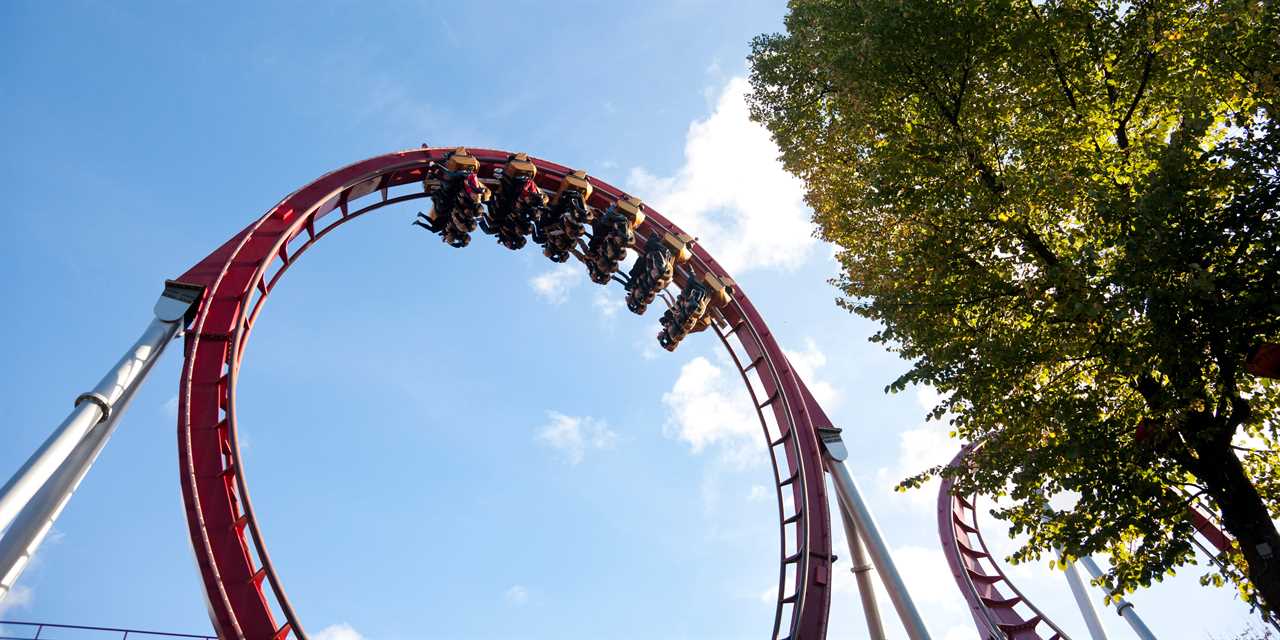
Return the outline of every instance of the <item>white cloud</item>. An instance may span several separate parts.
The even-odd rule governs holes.
[[[607,319],[615,317],[619,311],[625,306],[624,302],[619,296],[611,295],[609,290],[601,288],[596,290],[592,303],[594,308],[600,313],[603,318]]]
[[[580,284],[583,275],[581,266],[574,262],[565,262],[531,279],[530,285],[538,296],[551,304],[561,304],[568,300],[570,291]]]
[[[164,403],[163,408],[165,415],[172,419],[176,419],[178,414],[178,403],[179,405],[178,396],[172,396]]]
[[[891,549],[894,564],[906,584],[908,591],[916,602],[925,611],[942,609],[954,612],[964,611],[966,606],[963,599],[959,596],[956,583],[942,550],[936,547],[902,546]]]
[[[899,456],[893,468],[882,468],[877,472],[876,483],[882,490],[889,491],[900,481],[932,467],[949,463],[959,450],[961,442],[950,437],[949,416],[945,416],[940,420],[926,421],[915,428],[904,431],[899,435]],[[900,499],[903,494],[895,494],[899,499],[892,500],[892,504],[904,504],[921,513],[933,513],[940,485],[938,479],[933,479],[920,487],[906,491],[905,499]],[[942,396],[929,385],[916,388],[916,400],[921,409],[932,410]]]
[[[308,634],[316,640],[364,640],[364,636],[358,632],[350,625],[346,623],[341,623],[328,626],[313,634]]]
[[[607,424],[589,417],[579,417],[569,416],[556,412],[548,412],[550,422],[539,430],[536,437],[540,441],[560,451],[570,463],[575,465],[582,462],[588,449],[608,449],[614,447],[618,439],[618,434],[608,428]]]
[[[765,128],[749,119],[745,96],[749,88],[746,78],[734,77],[724,87],[710,116],[691,124],[686,135],[683,164],[673,177],[658,177],[641,168],[633,168],[627,181],[631,191],[646,199],[685,230],[698,237],[731,273],[764,267],[796,268],[805,261],[815,243],[809,209],[803,203],[804,187],[801,180],[785,172],[777,159],[779,152]]]
[[[637,340],[636,344],[642,358],[647,361],[652,361],[657,359],[668,352],[661,349],[657,338],[658,331],[655,327],[645,326],[640,337]]]
[[[747,499],[750,501],[758,501],[767,499],[769,496],[768,490],[765,486],[756,484],[751,486]]]
[[[763,458],[766,453],[760,422],[746,388],[731,366],[720,367],[700,355],[686,363],[669,392],[663,394],[662,401],[669,412],[664,427],[664,435],[686,442],[694,453],[700,453],[710,446],[718,446],[724,462],[740,470]],[[816,371],[826,363],[826,358],[811,338],[803,351],[784,350],[788,360],[806,383],[817,400],[829,409],[839,401],[839,394],[832,385],[818,378]]]
[[[931,411],[944,399],[944,395],[939,392],[933,387],[929,385],[916,386],[916,400],[918,405],[923,409],[927,411]]]
[[[504,600],[509,604],[513,606],[522,606],[528,603],[529,593],[527,588],[521,585],[512,585],[504,594]]]
[[[840,398],[839,393],[831,383],[818,379],[817,370],[827,363],[825,353],[820,350],[814,340],[806,337],[806,346],[804,351],[795,351],[784,349],[784,353],[800,378],[808,387],[813,396],[825,410],[832,411],[838,405]]]
[[[751,402],[745,388],[736,380],[724,375],[722,369],[712,364],[707,358],[699,356],[684,365],[670,392],[663,394],[662,401],[668,410],[668,417],[664,427],[664,434],[688,443],[694,453],[702,452],[708,445],[719,444],[733,449],[762,437],[759,420],[751,408]]]
[[[18,585],[8,591],[7,595],[2,595],[3,599],[0,599],[0,617],[4,617],[8,612],[18,609],[29,609],[34,600],[34,593],[29,587]]]

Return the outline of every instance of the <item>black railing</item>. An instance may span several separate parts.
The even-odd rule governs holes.
[[[139,640],[178,639],[217,640],[216,636],[178,633],[172,633],[116,628],[0,620],[0,640],[69,640],[73,638],[77,640],[126,640],[133,638]],[[13,635],[20,632],[24,635]],[[11,629],[17,626],[21,629]]]

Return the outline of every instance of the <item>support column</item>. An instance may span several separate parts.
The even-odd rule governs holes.
[[[1072,594],[1083,617],[1092,640],[1107,640],[1107,636],[1097,612],[1094,602],[1089,596],[1086,586],[1080,576],[1075,563],[1066,561],[1060,549],[1054,549],[1059,561],[1064,567],[1065,574]]]
[[[840,513],[848,542],[853,566],[851,570],[855,577],[868,629],[870,640],[886,640],[874,592],[874,585],[869,574],[873,567],[866,557],[865,549],[851,515],[839,503],[836,508]]]
[[[1112,603],[1118,613],[1130,626],[1139,640],[1156,640],[1155,636],[1145,624],[1134,609],[1133,605],[1122,597],[1117,596],[1111,592],[1107,594],[1113,596]],[[1094,579],[1098,579],[1104,574],[1090,556],[1079,558],[1079,562]]]
[[[130,401],[165,348],[183,325],[186,313],[201,296],[202,288],[170,281],[155,307],[155,317],[134,345],[91,391],[80,395],[72,412],[0,491],[0,529],[6,529],[0,539],[0,601],[5,597],[105,444]]]
[[[819,432],[826,456],[827,466],[835,485],[841,507],[848,512],[862,541],[866,544],[867,549],[910,640],[930,640],[930,635],[925,624],[892,560],[888,547],[873,517],[844,461],[848,455],[838,428],[820,428]]]
[[[118,401],[107,420],[94,427],[72,451],[68,457],[14,520],[7,534],[0,538],[0,569],[4,569],[4,575],[0,575],[0,601],[4,600],[32,558],[64,508],[109,439],[138,387],[133,384]]]

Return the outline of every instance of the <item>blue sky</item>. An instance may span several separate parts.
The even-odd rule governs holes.
[[[9,336],[0,372],[0,474],[11,474],[142,329],[164,278],[176,276],[290,191],[325,172],[363,158],[420,144],[484,146],[527,151],[626,187],[693,232],[733,271],[849,440],[855,469],[937,638],[974,636],[936,541],[932,493],[894,494],[893,482],[953,454],[944,426],[924,421],[929,391],[881,392],[906,365],[866,340],[875,327],[836,308],[831,249],[812,238],[798,184],[778,169],[767,134],[746,120],[742,97],[749,38],[781,27],[782,3],[661,1],[644,3],[48,3],[0,3],[0,159],[5,196],[0,319]],[[484,236],[460,252],[408,225],[416,208],[385,209],[317,245],[276,290],[255,330],[242,375],[239,413],[250,485],[270,550],[305,625],[316,640],[422,638],[760,638],[771,621],[777,543],[774,507],[748,402],[712,336],[698,335],[670,355],[656,346],[657,314],[637,318],[621,307],[622,292],[552,264],[534,250],[511,253]],[[199,632],[209,628],[186,532],[177,480],[174,411],[179,359],[176,349],[160,364],[0,617]],[[1201,589],[1191,568],[1132,600],[1165,638],[1220,636],[1245,626],[1248,611],[1226,590]],[[1085,636],[1061,577],[1042,566],[1013,568],[1018,585],[1068,629]],[[860,611],[842,562],[830,637],[864,638]],[[1129,637],[1118,616],[1105,617],[1116,637]],[[1011,550],[994,523],[987,539]]]

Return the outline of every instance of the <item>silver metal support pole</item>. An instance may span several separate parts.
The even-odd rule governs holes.
[[[7,594],[111,434],[131,399],[165,348],[181,327],[186,313],[199,298],[202,288],[170,281],[155,307],[155,317],[134,345],[93,390],[78,397],[75,409],[0,491],[0,529],[8,528],[0,539],[0,601]]]
[[[1064,567],[1066,577],[1072,594],[1083,617],[1092,640],[1107,640],[1107,635],[1099,617],[1093,601],[1090,597],[1084,583],[1074,562],[1065,561],[1061,550],[1054,548],[1059,561]]]
[[[73,411],[0,491],[0,529],[8,527],[20,511],[63,463],[78,443],[98,424],[110,416],[111,409],[129,386],[135,384],[177,329],[177,324],[154,319],[135,344],[92,390],[79,396]]]
[[[926,626],[893,562],[887,545],[869,508],[863,499],[855,481],[844,463],[848,455],[838,428],[819,428],[821,440],[826,452],[826,462],[834,482],[840,504],[850,515],[862,541],[866,544],[867,549],[910,640],[930,640],[930,635]]]
[[[7,534],[0,538],[0,568],[8,569],[0,579],[0,601],[4,600],[30,561],[66,505],[111,436],[139,386],[135,384],[129,387],[114,406],[109,418],[94,428],[73,450],[71,454],[14,520]]]
[[[873,583],[869,573],[873,568],[866,557],[865,549],[851,515],[841,505],[837,505],[843,524],[851,554],[852,572],[855,577],[868,629],[870,640],[885,640],[885,635],[876,600]]]
[[[1135,610],[1132,604],[1122,597],[1117,596],[1112,592],[1108,591],[1108,595],[1113,595],[1112,603],[1118,613],[1129,625],[1140,640],[1156,640],[1156,637],[1145,624]],[[1090,556],[1079,558],[1079,562],[1094,579],[1098,579],[1104,574]]]

